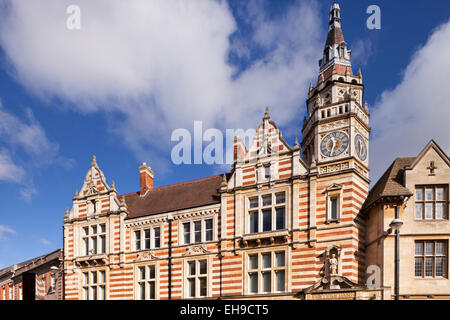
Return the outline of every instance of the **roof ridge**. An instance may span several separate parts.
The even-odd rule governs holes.
[[[167,185],[154,188],[150,190],[148,190],[149,192],[156,191],[172,187],[181,185],[185,185],[185,184],[198,182],[215,178],[224,176],[222,175],[227,173],[222,173],[224,174],[219,174],[217,175],[200,178],[192,180],[186,181],[181,182]],[[121,197],[134,194],[139,194],[139,191],[134,191],[136,192],[132,192],[120,195]]]
[[[198,182],[214,178],[221,177],[224,175],[222,174],[218,174],[220,175],[217,175],[206,177],[196,179],[188,181],[186,181],[169,185],[157,187],[158,188],[154,188],[151,190],[150,191],[162,189],[175,186]]]

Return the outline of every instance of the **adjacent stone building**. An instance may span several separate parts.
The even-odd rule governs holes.
[[[400,230],[400,254],[399,291],[400,299],[450,299],[450,282],[448,278],[448,264],[450,232],[449,207],[450,160],[444,152],[434,141],[430,141],[417,157],[397,158],[386,171],[371,191],[363,208],[364,214],[367,218],[366,265],[380,265],[382,285],[394,288],[394,233],[388,233],[390,223],[395,217],[397,206],[399,210],[399,217],[404,223]]]

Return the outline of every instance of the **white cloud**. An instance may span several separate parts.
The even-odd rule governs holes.
[[[50,246],[52,243],[48,240],[44,238],[40,238],[39,240],[41,243],[42,244],[45,246]]]
[[[431,139],[435,140],[448,155],[450,151],[450,91],[447,86],[450,72],[450,21],[433,31],[426,44],[415,53],[405,71],[401,83],[392,90],[383,92],[373,111],[371,123],[373,129],[371,155],[372,179],[378,179],[383,172],[394,159],[399,156],[416,156]]]
[[[353,66],[357,65],[362,67],[367,65],[369,59],[373,54],[373,46],[372,41],[369,37],[364,39],[360,39],[356,41],[355,42],[352,46],[352,54],[351,56]]]
[[[41,125],[35,118],[30,108],[25,109],[25,117],[22,118],[7,111],[3,106],[0,99],[0,181],[5,181],[17,183],[21,185],[20,198],[27,202],[31,201],[33,196],[37,194],[37,191],[33,184],[33,177],[32,172],[35,168],[53,163],[59,164],[65,166],[70,166],[73,162],[73,160],[61,158],[58,153],[59,145],[50,141]]]
[[[11,157],[8,151],[4,148],[3,148],[1,149],[0,150],[0,181],[3,180],[8,181],[17,182],[21,181],[24,175],[24,171],[21,167],[16,165],[11,158]]]
[[[167,0],[155,1],[80,0],[75,3],[81,7],[81,30],[73,31],[66,30],[66,7],[74,1],[60,0],[33,1],[19,0],[0,0],[9,7],[0,18],[0,43],[8,57],[12,73],[28,89],[46,99],[69,102],[71,107],[83,112],[106,110],[111,117],[111,128],[124,138],[124,143],[135,151],[139,158],[148,157],[155,158],[157,153],[169,151],[171,130],[180,127],[191,128],[194,120],[204,120],[204,127],[255,127],[268,104],[280,125],[292,121],[292,113],[301,114],[309,82],[317,72],[317,62],[324,40],[320,38],[325,21],[318,13],[315,2],[298,1],[281,18],[269,19],[260,8],[263,3],[254,1],[240,9],[252,17],[250,38],[230,37],[236,35],[237,24],[226,1]],[[243,70],[227,61],[231,51],[246,61],[255,46],[262,55]]]
[[[35,162],[47,163],[54,159],[58,152],[58,146],[50,141],[47,137],[43,128],[36,120],[30,108],[25,110],[27,120],[28,123],[3,109],[1,101],[0,102],[0,136],[2,140],[8,143],[11,148],[20,148],[32,156]]]
[[[27,185],[20,190],[20,198],[26,202],[30,203],[32,199],[38,192],[36,188],[31,184],[32,185]]]
[[[7,238],[7,234],[12,235],[16,234],[16,231],[5,225],[0,225],[0,240],[6,240]]]

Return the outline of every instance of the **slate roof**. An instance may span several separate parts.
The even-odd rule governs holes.
[[[52,252],[33,258],[5,268],[0,270],[0,278],[9,273],[14,273],[14,276],[16,276],[35,267],[39,267],[43,263],[62,257],[62,249],[58,249]]]
[[[370,191],[368,196],[364,204],[363,203],[362,211],[364,211],[370,207],[379,199],[383,197],[394,196],[409,196],[413,194],[409,189],[404,186],[404,182],[403,175],[404,169],[412,164],[416,158],[414,157],[400,157],[402,158],[397,158],[385,172],[375,185]]]
[[[169,212],[221,203],[221,198],[219,192],[223,177],[222,175],[209,177],[200,179],[162,187],[155,188],[146,192],[142,197],[139,192],[137,192],[123,195],[128,208],[128,219]]]

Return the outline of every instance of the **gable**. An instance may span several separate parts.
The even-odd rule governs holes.
[[[432,140],[427,144],[427,145],[421,152],[414,161],[407,169],[409,171],[408,174],[412,174],[435,175],[446,173],[450,173],[450,160],[441,148]]]
[[[84,182],[82,187],[79,193],[79,197],[85,197],[97,194],[98,193],[103,193],[109,191],[110,188],[106,182],[105,176],[98,166],[94,155],[93,160],[91,164],[90,168],[86,174]]]
[[[269,157],[280,153],[292,151],[289,145],[282,136],[281,132],[278,128],[276,124],[271,120],[267,120],[269,121],[265,121],[259,125],[254,136],[251,144],[244,158],[245,161],[253,161],[258,158]]]

